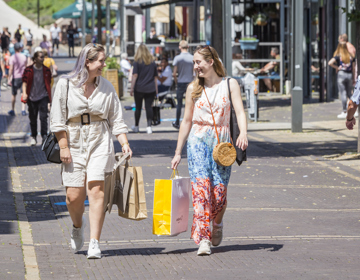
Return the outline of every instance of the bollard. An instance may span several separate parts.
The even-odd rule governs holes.
[[[292,89],[291,94],[291,130],[293,133],[298,132],[302,132],[302,115],[303,95],[303,91],[301,87],[297,86],[296,86]]]

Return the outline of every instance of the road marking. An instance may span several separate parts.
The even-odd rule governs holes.
[[[19,175],[10,139],[7,137],[5,140],[5,145],[7,149],[8,156],[9,162],[9,166],[14,194],[15,206],[17,214],[18,221],[23,253],[25,269],[25,279],[30,280],[40,279],[39,269],[36,256],[34,244],[32,236],[31,227],[27,217],[24,202],[23,192]]]

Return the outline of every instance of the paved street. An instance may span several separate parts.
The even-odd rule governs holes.
[[[304,133],[292,134],[289,129],[290,115],[290,100],[288,96],[262,96],[260,103],[260,123],[249,123],[249,137],[248,160],[240,167],[234,164],[228,192],[228,206],[224,221],[224,238],[221,246],[212,249],[213,255],[201,257],[196,256],[197,247],[190,238],[190,232],[183,233],[176,237],[159,237],[152,235],[152,215],[154,179],[169,178],[171,174],[170,162],[176,146],[178,132],[171,127],[171,121],[163,121],[151,135],[145,134],[145,110],[142,114],[141,133],[128,133],[129,141],[134,152],[132,164],[143,167],[147,204],[149,219],[137,222],[119,218],[115,207],[111,214],[107,214],[100,244],[104,258],[98,260],[86,260],[89,237],[89,227],[85,229],[86,243],[82,250],[74,254],[70,247],[71,221],[65,205],[65,192],[60,182],[60,166],[46,161],[40,146],[30,147],[28,116],[20,116],[20,97],[18,96],[16,117],[9,117],[6,112],[10,110],[10,89],[1,92],[0,110],[0,279],[24,279],[26,274],[27,279],[235,279],[359,279],[360,215],[360,160],[343,154],[356,151],[357,131],[345,130],[344,121],[336,118],[342,108],[339,100],[325,104],[307,101],[304,107]],[[64,57],[55,60],[60,69],[69,70],[74,66],[74,61]],[[182,176],[188,176],[185,149],[179,171]],[[124,111],[125,121],[130,126],[134,124],[134,111]],[[161,111],[163,119],[175,118],[175,109],[166,109]],[[122,101],[123,105],[131,105],[132,100],[128,97]],[[121,146],[116,142],[115,146],[118,152]],[[189,218],[189,231],[192,213],[191,208]],[[88,220],[88,206],[85,216]]]

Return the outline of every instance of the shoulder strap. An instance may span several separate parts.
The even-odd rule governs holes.
[[[69,79],[67,79],[67,85],[66,100],[66,122],[68,118],[67,104],[68,98],[69,84]]]

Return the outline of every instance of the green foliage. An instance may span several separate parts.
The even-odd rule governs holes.
[[[117,69],[119,78],[125,77],[125,76],[122,71],[119,70],[120,68],[120,64],[118,62],[116,57],[108,57],[105,62],[106,63],[106,67],[104,67],[104,71],[108,70],[109,69]]]
[[[63,0],[59,1],[47,0],[39,0],[40,8],[40,25],[42,26],[51,24],[55,21],[52,17],[52,14],[68,6],[74,2],[74,0]],[[4,0],[8,5],[36,23],[37,21],[37,0]]]
[[[257,41],[257,38],[251,37],[244,37],[239,40],[243,41]]]
[[[359,22],[360,20],[360,11],[358,10],[353,10],[349,13],[346,8],[342,7],[338,7],[337,5],[337,8],[342,10],[343,13],[345,13],[347,18],[349,22]]]

